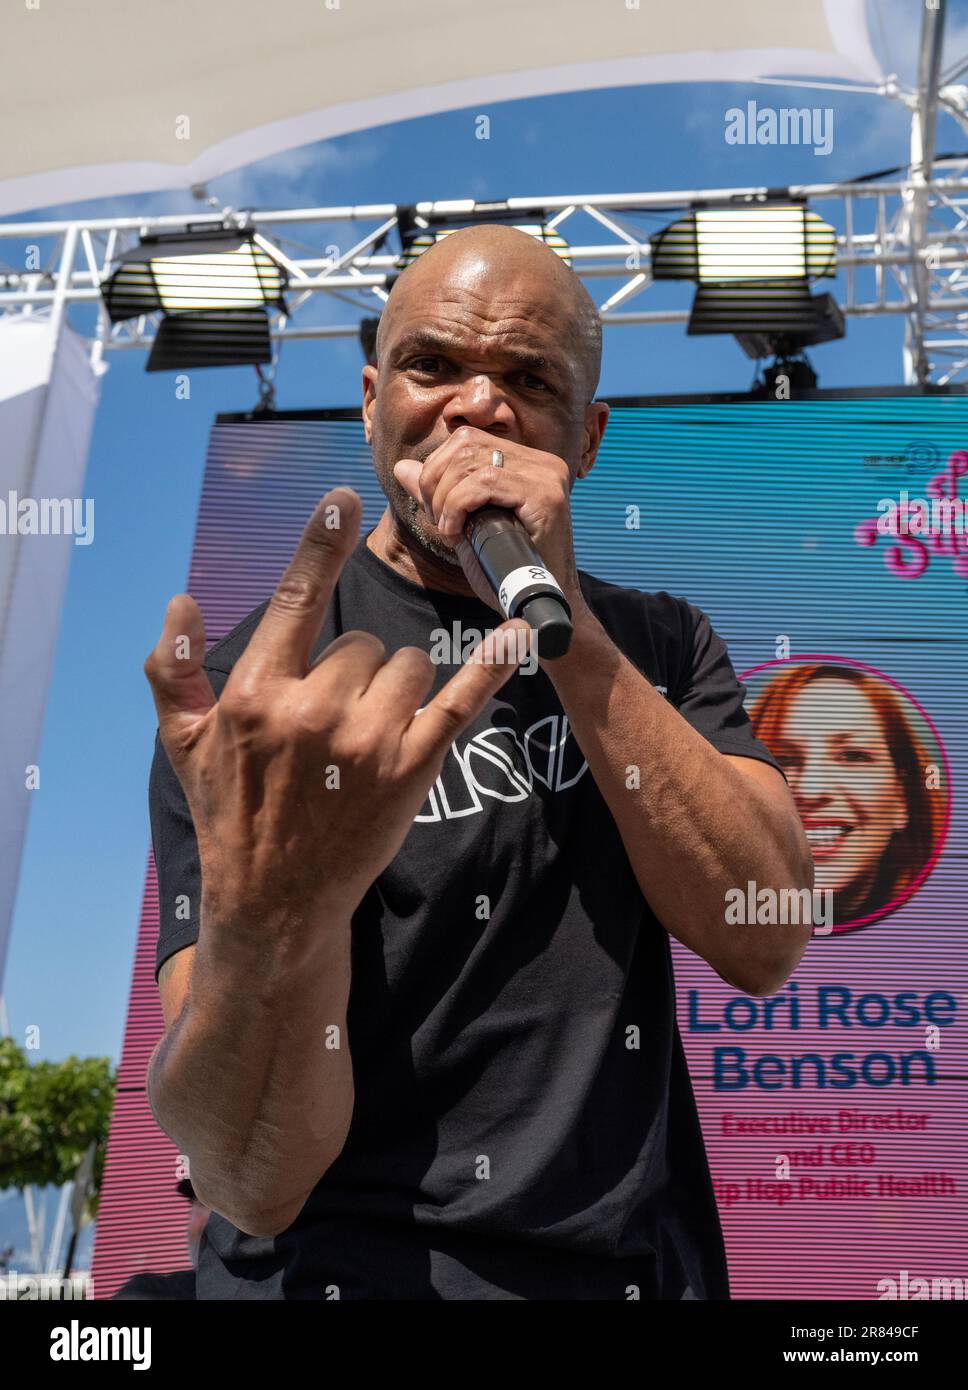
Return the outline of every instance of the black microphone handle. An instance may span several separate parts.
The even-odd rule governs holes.
[[[539,656],[553,659],[564,655],[568,650],[572,635],[569,606],[562,590],[543,563],[524,527],[512,512],[505,508],[485,507],[470,514],[465,521],[464,533],[507,618],[523,618],[535,632]]]

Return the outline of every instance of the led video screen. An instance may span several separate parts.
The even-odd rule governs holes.
[[[954,397],[884,397],[743,403],[615,405],[596,466],[571,494],[578,566],[611,583],[683,596],[708,614],[746,688],[746,712],[787,776],[812,848],[816,873],[811,903],[775,900],[751,884],[738,886],[723,912],[768,927],[786,912],[809,910],[814,930],[805,957],[785,988],[771,998],[744,998],[687,949],[673,942],[679,1028],[695,1092],[726,1241],[733,1298],[883,1299],[964,1296],[966,1234],[965,1010],[968,1005],[965,802],[968,714],[968,538],[961,498],[968,495],[968,402]],[[350,483],[363,499],[363,530],[373,527],[384,507],[359,422],[346,413],[304,412],[257,421],[222,418],[211,437],[189,586],[201,605],[212,642],[268,596],[318,498],[335,484]],[[482,781],[480,795],[501,795]]]

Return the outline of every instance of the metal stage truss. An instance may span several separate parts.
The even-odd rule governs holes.
[[[113,218],[55,222],[0,222],[0,314],[51,316],[57,323],[74,307],[73,324],[88,337],[94,362],[111,350],[150,348],[159,319],[155,314],[112,325],[101,303],[99,288],[119,255],[144,234],[193,226],[254,225],[261,246],[288,269],[290,280],[285,309],[270,312],[274,359],[280,344],[292,340],[357,337],[362,317],[378,314],[398,266],[401,230],[453,215],[546,222],[568,242],[573,267],[592,290],[605,326],[686,324],[688,288],[653,285],[648,237],[696,203],[732,201],[740,206],[778,197],[804,198],[837,232],[838,274],[831,291],[847,317],[903,315],[903,381],[908,386],[968,383],[968,155],[935,157],[937,111],[944,110],[968,132],[968,87],[952,85],[968,67],[968,60],[942,74],[940,64],[945,5],[924,9],[917,88],[903,92],[894,80],[870,91],[875,99],[901,100],[911,114],[910,154],[894,183],[886,176],[846,182],[771,188],[734,188],[521,197],[495,203],[444,201],[262,211],[222,209],[211,198],[195,213],[149,218]],[[650,300],[665,305],[671,297],[682,299],[682,307],[648,307]]]
[[[247,212],[228,209],[153,218],[93,219],[68,222],[0,223],[0,313],[62,316],[70,306],[89,306],[97,318],[88,331],[94,360],[107,351],[150,348],[158,315],[111,324],[101,305],[99,287],[118,255],[146,233],[227,222],[253,223],[262,246],[290,272],[286,311],[271,313],[273,342],[358,336],[360,317],[380,313],[388,279],[398,271],[400,222],[425,221],[450,214],[479,216],[519,214],[523,222],[544,220],[567,240],[572,264],[599,304],[603,326],[686,324],[689,316],[688,287],[679,287],[683,308],[648,308],[653,288],[648,237],[695,202],[730,200],[742,207],[782,193],[804,199],[837,229],[838,278],[833,291],[846,317],[893,315],[904,316],[903,379],[907,385],[968,382],[968,157],[936,164],[930,184],[907,181],[792,186],[787,190],[756,188],[703,189],[633,194],[567,195],[513,198],[499,204],[468,201],[422,202],[410,208],[389,204]],[[335,322],[334,311],[355,311]]]

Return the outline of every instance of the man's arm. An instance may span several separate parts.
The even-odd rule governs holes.
[[[272,1236],[287,1228],[347,1140],[355,1098],[347,1028],[352,916],[372,884],[398,853],[452,743],[517,668],[512,656],[529,631],[523,622],[504,623],[430,701],[435,671],[427,651],[404,647],[389,657],[376,637],[356,630],[342,634],[310,666],[310,657],[340,572],[359,535],[360,501],[354,491],[340,488],[329,493],[316,508],[283,578],[217,700],[204,665],[205,637],[203,617],[191,597],[178,595],[168,606],[161,638],[145,664],[158,715],[159,739],[182,792],[168,799],[169,817],[180,828],[173,842],[155,844],[164,912],[175,895],[200,894],[197,939],[189,966],[175,967],[165,1036],[150,1060],[149,1097],[157,1120],[190,1159],[192,1181],[202,1201],[250,1234]]]
[[[719,753],[626,659],[591,612],[582,606],[574,616],[574,636],[567,657],[540,663],[554,685],[597,785],[615,820],[637,880],[656,916],[673,936],[705,959],[726,982],[752,995],[767,995],[779,989],[799,962],[812,932],[808,925],[728,925],[725,920],[726,892],[754,880],[759,888],[813,889],[813,860],[792,798],[781,774],[763,762]],[[638,787],[629,788],[629,766],[639,769]]]
[[[345,1021],[350,981],[350,920],[319,922],[315,955],[296,970],[275,969],[268,943],[293,923],[262,919],[266,943],[252,951],[241,944],[232,924],[203,920],[198,945],[176,953],[163,966],[158,980],[166,1016],[166,1033],[151,1057],[147,1081],[149,1101],[159,1125],[190,1159],[192,1183],[200,1200],[250,1235],[273,1236],[292,1224],[313,1188],[342,1149],[350,1125],[354,1102],[353,1071]]]

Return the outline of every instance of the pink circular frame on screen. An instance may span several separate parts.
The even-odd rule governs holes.
[[[825,654],[812,654],[808,653],[771,660],[748,669],[738,676],[741,682],[772,668],[789,668],[805,664],[839,665],[865,672],[893,688],[919,715],[930,732],[939,753],[943,768],[945,795],[943,820],[930,856],[913,881],[898,894],[874,912],[841,924],[833,923],[832,935],[845,934],[862,928],[891,914],[917,893],[937,864],[948,836],[952,806],[952,793],[950,767],[946,751],[934,722],[920,703],[899,683],[876,668],[856,660]]]

